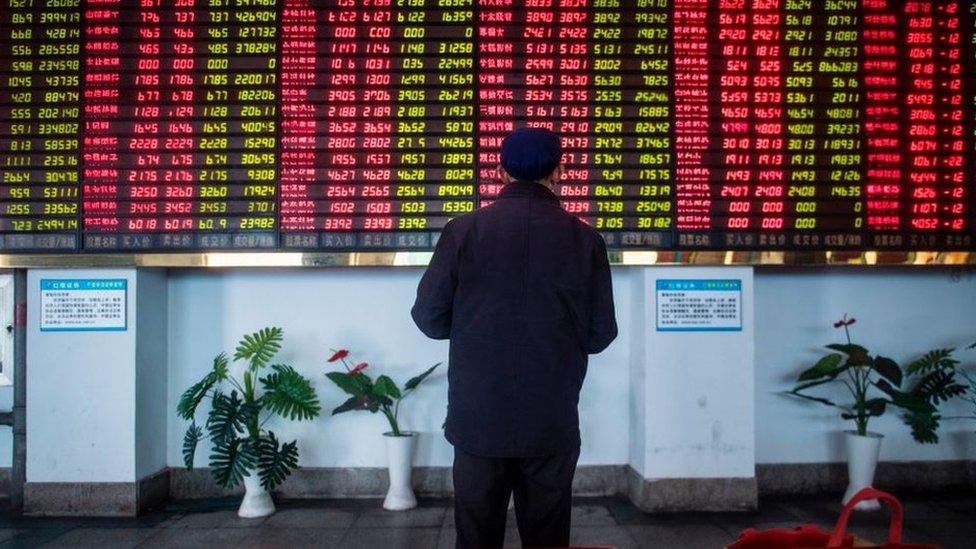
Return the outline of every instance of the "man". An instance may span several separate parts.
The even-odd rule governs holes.
[[[561,142],[557,134],[538,128],[521,128],[503,139],[499,176],[505,184],[496,202],[450,221],[443,230],[432,259],[420,283],[412,315],[419,329],[433,339],[450,339],[449,398],[446,437],[455,447],[454,469],[455,511],[458,547],[500,547],[504,540],[507,504],[514,491],[516,522],[525,547],[565,547],[569,542],[572,482],[580,448],[578,396],[587,368],[587,355],[603,351],[617,336],[609,265],[605,245],[597,232],[562,209],[553,189],[563,175]]]

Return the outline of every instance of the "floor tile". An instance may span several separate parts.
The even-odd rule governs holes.
[[[672,526],[652,525],[630,525],[626,527],[640,547],[647,549],[673,548],[692,549],[719,549],[735,539],[718,526],[709,524],[689,525],[685,524]]]
[[[64,548],[97,547],[101,549],[132,549],[159,532],[158,530],[143,528],[77,528],[64,533],[42,547],[47,548]]]
[[[344,529],[350,527],[356,519],[356,513],[339,509],[317,508],[292,508],[280,510],[266,520],[262,527],[295,528],[335,528]]]
[[[403,528],[426,527],[440,527],[444,521],[447,510],[443,507],[419,507],[408,511],[388,511],[381,509],[372,509],[362,512],[354,524],[354,528]]]
[[[40,546],[55,539],[69,530],[65,529],[50,528],[34,528],[22,531],[4,542],[0,542],[0,548],[5,549],[15,549],[28,548],[32,549]]]
[[[159,530],[156,534],[137,546],[140,549],[164,548],[169,549],[209,549],[219,547],[238,547],[245,543],[253,533],[251,529],[239,528],[215,528],[211,529],[199,528],[168,528]]]
[[[574,526],[571,532],[571,544],[579,546],[608,546],[617,549],[638,549],[640,546],[636,540],[626,528],[622,526],[584,526],[578,527]]]
[[[333,548],[338,546],[345,535],[347,530],[339,529],[293,528],[279,528],[263,526],[259,528],[246,530],[246,537],[239,541],[234,549],[294,549]]]
[[[437,546],[441,528],[355,528],[348,530],[339,545],[339,549],[406,549],[433,548]]]
[[[615,526],[618,524],[606,506],[598,505],[581,505],[579,506],[574,506],[572,510],[572,526]]]
[[[268,518],[260,518],[246,519],[238,517],[236,511],[224,510],[224,511],[193,513],[188,513],[179,518],[173,518],[176,520],[167,527],[176,528],[195,528],[199,529],[216,528],[252,528],[261,526]]]

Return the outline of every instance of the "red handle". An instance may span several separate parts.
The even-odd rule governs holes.
[[[903,523],[903,507],[897,498],[893,495],[883,491],[868,487],[855,494],[843,508],[837,523],[827,545],[827,549],[842,547],[842,543],[850,516],[855,506],[862,501],[878,499],[888,505],[891,510],[891,518],[889,526],[888,543],[901,543]]]

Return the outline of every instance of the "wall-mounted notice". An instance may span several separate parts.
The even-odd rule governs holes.
[[[741,296],[742,281],[737,279],[682,280],[678,279],[657,279],[656,284],[656,331],[742,331]]]
[[[41,279],[40,284],[40,331],[125,331],[127,327],[127,281],[123,279]]]

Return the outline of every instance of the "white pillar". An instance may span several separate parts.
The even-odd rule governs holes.
[[[635,283],[640,285],[642,321],[634,325],[642,334],[635,334],[631,367],[632,415],[629,492],[632,500],[644,510],[722,510],[755,508],[757,497],[755,468],[753,297],[753,273],[750,267],[682,267],[648,267]],[[739,281],[741,290],[740,309],[741,329],[667,331],[675,326],[658,325],[657,284],[659,280]]]
[[[27,466],[24,504],[26,513],[45,515],[135,515],[140,509],[168,495],[168,475],[166,471],[167,283],[165,271],[149,269],[41,269],[29,271],[27,279]],[[107,281],[125,281],[126,315],[124,327],[107,330],[76,329],[68,332],[41,325],[41,281]]]

